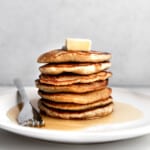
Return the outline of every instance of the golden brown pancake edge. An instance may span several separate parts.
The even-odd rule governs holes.
[[[108,98],[103,100],[99,100],[95,102],[87,104],[83,104],[69,103],[61,103],[48,100],[42,99],[39,100],[39,103],[41,103],[49,108],[59,109],[62,110],[77,111],[92,109],[98,107],[108,105],[110,102],[111,104],[113,100],[112,97],[110,97]]]
[[[81,111],[81,112],[78,111],[74,112],[62,111],[55,109],[50,109],[43,105],[44,104],[39,104],[39,109],[40,107],[41,112],[43,112],[47,115],[51,117],[59,118],[64,119],[93,119],[103,117],[109,115],[111,112],[112,114],[113,109],[113,105],[115,104],[111,103],[103,107],[97,107],[97,108],[85,111]]]
[[[96,90],[98,90],[102,89],[106,87],[108,83],[108,80],[98,81],[97,81],[90,83],[82,83],[72,84],[68,86],[69,85],[53,85],[40,83],[40,82],[41,81],[37,80],[34,82],[36,83],[36,87],[41,91],[47,92],[50,93],[68,92],[75,93],[84,93]]]
[[[57,102],[74,103],[82,104],[86,104],[94,102],[101,99],[106,99],[110,96],[112,91],[111,88],[105,87],[107,88],[105,88],[101,90],[94,91],[86,93],[81,93],[83,94],[79,93],[80,94],[76,93],[47,93],[42,91],[38,91],[38,94],[44,99],[45,99]]]
[[[107,69],[111,66],[111,63],[109,62],[103,62],[101,63],[74,63],[58,64],[47,64],[40,67],[39,69],[42,74],[46,74],[55,75],[60,74],[66,72],[78,74],[83,75],[87,75],[100,72],[101,71],[103,71]]]
[[[101,80],[105,80],[112,76],[112,73],[110,72],[103,71],[101,72],[89,75],[83,75],[71,74],[67,73],[59,75],[49,75],[41,74],[39,77],[40,83],[48,84],[57,85],[68,85],[78,83],[89,83]]]

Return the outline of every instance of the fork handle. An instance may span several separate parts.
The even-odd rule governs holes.
[[[14,83],[17,88],[20,95],[22,99],[23,103],[29,102],[29,100],[26,93],[23,85],[20,79],[19,78],[15,78],[17,79],[14,79]]]

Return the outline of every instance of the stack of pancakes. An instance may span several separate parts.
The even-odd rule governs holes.
[[[59,49],[61,50],[52,50],[41,55],[38,59],[38,63],[46,63],[39,68],[41,73],[39,77],[36,81],[36,85],[39,89],[38,93],[41,98],[39,101],[39,107],[41,112],[51,117],[55,117],[65,119],[91,119],[105,116],[109,114],[113,111],[113,101],[111,95],[111,88],[107,87],[108,83],[108,78],[112,76],[111,72],[105,71],[112,65],[109,61],[111,57],[111,54],[102,52],[94,51],[77,51],[65,50]]]

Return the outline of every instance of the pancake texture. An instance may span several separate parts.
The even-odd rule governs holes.
[[[72,84],[68,86],[69,85],[51,85],[39,83],[41,82],[38,80],[36,80],[36,87],[40,89],[39,90],[50,93],[68,92],[75,93],[82,93],[89,92],[102,89],[106,87],[108,83],[108,80],[101,81],[97,81],[90,83],[82,83]]]
[[[108,104],[112,103],[112,101],[113,101],[111,97],[107,98],[109,99],[99,100],[98,101],[91,103],[87,104],[83,104],[69,103],[60,103],[52,101],[48,100],[50,101],[43,99],[41,99],[40,102],[41,103],[46,106],[50,108],[53,108],[63,110],[78,111],[92,109],[96,107],[104,106]]]
[[[40,63],[56,63],[73,62],[85,62],[83,63],[88,62],[102,62],[107,61],[111,59],[111,55],[110,53],[94,51],[84,52],[86,51],[78,51],[64,50],[58,49],[56,50],[52,50],[43,54],[38,58],[37,62]]]
[[[93,50],[89,51],[82,51],[80,50],[76,51],[60,49],[55,49],[57,50],[52,50],[40,55],[37,61],[39,63],[45,63],[39,67],[40,74],[39,77],[35,82],[36,86],[38,89],[38,93],[40,97],[38,104],[40,112],[50,117],[65,119],[91,119],[100,118],[108,115],[112,113],[114,107],[113,98],[111,97],[112,89],[108,87],[109,78],[112,76],[112,73],[107,70],[112,66],[110,61],[111,57],[110,53],[94,51]]]
[[[89,83],[102,80],[105,80],[112,76],[112,73],[110,72],[103,71],[101,72],[89,75],[85,75],[69,74],[70,73],[66,74],[68,73],[57,75],[49,75],[41,74],[39,78],[40,82],[41,83],[55,85],[68,85],[78,83]]]
[[[45,65],[40,67],[40,72],[44,74],[48,74],[55,75],[60,74],[64,72],[69,72],[77,74],[86,75],[101,72],[99,71],[103,71],[107,69],[111,66],[111,63],[109,62],[105,62],[101,63],[77,63],[61,64],[47,64]]]
[[[113,103],[111,103],[105,106],[101,107],[97,107],[93,109],[82,111],[77,111],[73,112],[71,111],[67,111],[55,109],[50,108],[46,106],[41,103],[39,103],[39,107],[41,111],[45,113],[47,115],[51,117],[54,117],[64,119],[92,119],[106,116],[110,114],[113,110]]]
[[[40,96],[44,99],[45,99],[57,102],[73,103],[84,104],[86,104],[91,103],[97,101],[101,99],[107,99],[111,94],[111,90],[112,92],[111,88],[106,88],[104,89],[91,92],[78,94],[76,93],[53,93],[53,94],[40,91],[38,92]]]

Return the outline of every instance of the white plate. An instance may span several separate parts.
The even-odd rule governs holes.
[[[7,116],[7,111],[12,107],[16,105],[16,91],[14,90],[10,91],[8,94],[0,96],[0,128],[14,133],[26,136],[40,139],[44,140],[61,142],[80,143],[91,143],[104,142],[120,140],[125,139],[132,138],[148,134],[150,133],[150,97],[131,91],[125,89],[117,88],[113,88],[113,95],[114,99],[117,99],[117,101],[124,102],[132,105],[136,107],[142,111],[144,115],[145,116],[141,119],[137,121],[133,121],[128,123],[120,123],[108,125],[95,126],[85,129],[74,131],[68,131],[48,130],[45,129],[43,130],[37,128],[23,127],[11,121]],[[37,92],[35,88],[26,88],[27,91],[30,98],[31,99],[37,99]]]

